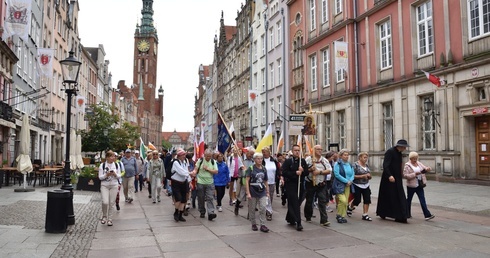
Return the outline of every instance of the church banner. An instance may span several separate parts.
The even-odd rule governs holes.
[[[335,50],[335,70],[336,72],[342,69],[346,71],[347,71],[348,59],[348,47],[347,42],[335,41],[334,46]]]
[[[55,49],[42,48],[38,48],[37,51],[37,60],[39,68],[41,72],[44,76],[48,78],[52,78],[53,74],[53,58],[55,53]]]
[[[31,19],[31,6],[32,0],[7,0],[7,6],[4,27],[3,37],[4,41],[9,37],[13,35],[17,35],[25,41],[27,41],[30,27]]]

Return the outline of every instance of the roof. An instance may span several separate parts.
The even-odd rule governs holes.
[[[164,140],[168,141],[169,140],[171,136],[176,135],[180,137],[182,142],[186,142],[190,136],[190,132],[178,132],[174,130],[173,132],[162,132],[162,136]]]
[[[225,26],[227,25],[224,26],[225,30],[226,40],[229,41],[232,39],[235,34],[236,34],[237,30],[236,26]]]

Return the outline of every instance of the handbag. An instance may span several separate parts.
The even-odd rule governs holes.
[[[418,179],[418,183],[419,187],[423,188],[427,186],[426,185],[423,181],[422,179]]]

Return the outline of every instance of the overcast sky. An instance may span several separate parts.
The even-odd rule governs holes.
[[[200,64],[208,65],[213,62],[214,35],[219,33],[221,11],[224,10],[225,25],[236,25],[237,11],[245,0],[154,0],[153,6],[154,14],[154,23],[159,38],[157,84],[158,88],[161,84],[165,90],[164,101],[164,131],[189,131],[193,130],[194,98],[197,91],[198,79],[198,68]],[[116,87],[119,80],[125,80],[127,86],[133,82],[132,66],[134,42],[134,35],[136,24],[141,22],[142,0],[82,0],[78,2],[80,7],[79,18],[79,32],[82,44],[87,47],[95,47],[102,43],[106,53],[106,59],[110,61],[109,69],[112,74],[112,86]]]

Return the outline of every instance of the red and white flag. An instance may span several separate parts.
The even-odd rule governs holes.
[[[53,63],[55,51],[54,49],[44,48],[38,48],[37,51],[37,61],[39,68],[39,69],[43,75],[47,78],[52,78],[53,74]]]
[[[199,159],[200,158],[204,156],[205,147],[204,138],[204,128],[201,128],[199,144],[199,146],[198,150],[199,150],[197,158]]]
[[[446,80],[443,80],[438,77],[423,70],[421,70],[425,75],[428,80],[438,87],[445,85],[446,85]]]
[[[80,113],[85,114],[86,103],[86,99],[85,96],[77,95],[76,98],[76,105],[77,113]]]
[[[249,108],[254,107],[256,107],[258,102],[258,97],[260,93],[259,91],[255,90],[249,90],[248,93],[248,106]]]
[[[195,130],[194,133],[194,153],[193,160],[196,161],[200,158],[198,158],[199,150],[199,144],[197,140],[197,130]]]
[[[282,130],[277,144],[277,149],[276,153],[280,153],[284,145],[283,131],[282,133]]]
[[[9,37],[13,35],[18,35],[23,41],[28,41],[28,36],[31,25],[32,0],[8,0],[6,5],[6,9],[5,20],[2,37],[5,41]]]

